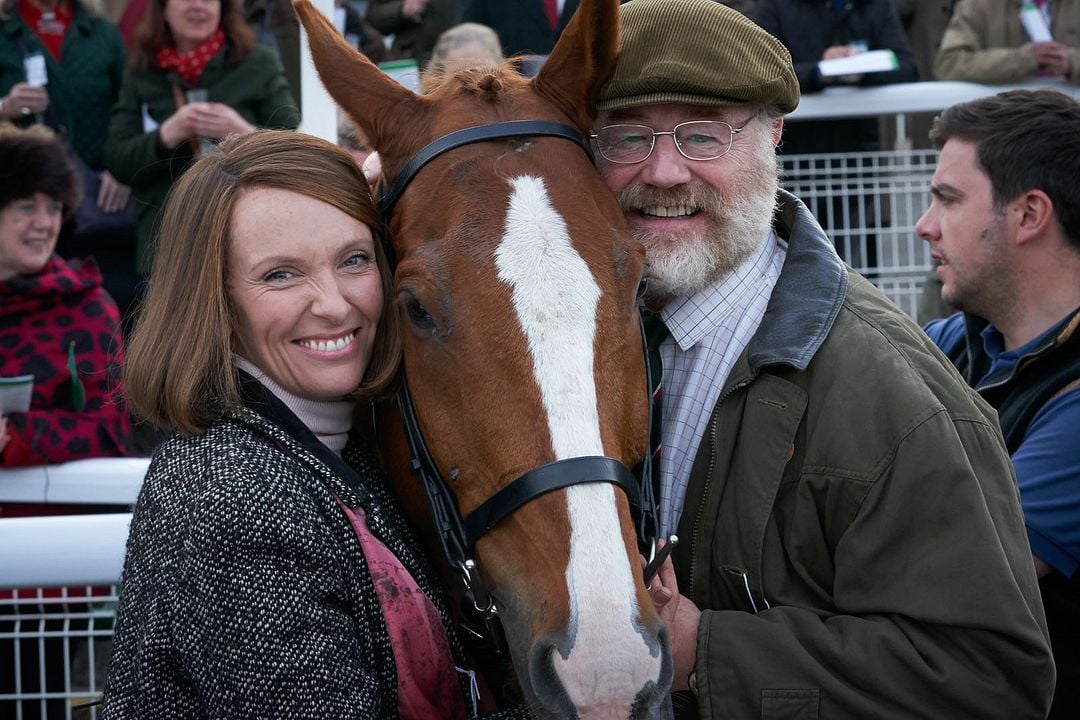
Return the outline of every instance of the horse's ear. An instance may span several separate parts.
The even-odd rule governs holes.
[[[619,0],[583,0],[532,84],[535,90],[566,113],[582,131],[588,131],[595,115],[595,101],[600,89],[613,72],[618,53],[619,33]]]
[[[314,63],[322,81],[335,101],[348,113],[364,132],[369,144],[384,153],[393,150],[386,145],[394,139],[410,135],[409,130],[417,128],[416,123],[426,116],[424,109],[428,105],[424,100],[392,79],[349,44],[324,15],[307,0],[294,0],[293,6],[306,31]]]

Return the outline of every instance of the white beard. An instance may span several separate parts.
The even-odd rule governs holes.
[[[646,293],[649,298],[660,299],[689,296],[735,270],[757,249],[771,227],[778,185],[776,156],[769,132],[760,131],[751,136],[755,145],[740,157],[733,152],[717,162],[744,162],[744,167],[732,175],[732,192],[725,193],[700,181],[667,189],[653,188],[638,184],[626,187],[618,197],[624,211],[659,205],[666,206],[689,205],[698,207],[712,221],[707,231],[691,233],[657,232],[634,229],[635,237],[644,245],[650,269]]]

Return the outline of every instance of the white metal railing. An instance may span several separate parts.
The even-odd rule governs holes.
[[[55,465],[0,469],[0,503],[63,503],[120,505],[134,503],[149,464],[149,458],[94,458]]]
[[[789,121],[816,120],[858,117],[894,116],[897,140],[902,143],[907,139],[906,114],[940,111],[954,104],[972,100],[1012,89],[1033,89],[1050,87],[1080,99],[1080,85],[1074,85],[1059,79],[1046,79],[1007,85],[987,85],[956,81],[934,81],[886,85],[871,87],[833,86],[816,93],[802,95],[798,107],[785,118]]]
[[[131,514],[127,513],[63,516],[0,518],[0,718],[97,719],[97,707],[87,705],[96,701],[102,689],[110,651],[117,592]],[[104,505],[133,505],[149,464],[148,458],[99,458],[41,467],[0,469],[0,504],[33,503]]]

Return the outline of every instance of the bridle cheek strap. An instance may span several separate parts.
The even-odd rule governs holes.
[[[619,460],[605,456],[586,456],[558,460],[530,470],[486,500],[463,520],[467,548],[472,548],[477,540],[489,532],[500,522],[525,504],[544,494],[566,487],[587,483],[602,483],[616,485],[624,490],[633,506],[640,506],[639,489],[636,478]]]

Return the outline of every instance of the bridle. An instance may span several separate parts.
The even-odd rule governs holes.
[[[639,540],[651,559],[656,550],[657,514],[652,478],[651,454],[647,452],[638,477],[618,460],[604,456],[577,457],[554,461],[528,471],[500,490],[463,518],[446,483],[429,452],[418,423],[405,375],[402,371],[397,399],[411,456],[411,470],[418,478],[431,513],[440,544],[450,567],[461,576],[471,603],[497,645],[502,645],[495,601],[480,581],[473,551],[476,541],[523,505],[551,491],[584,483],[609,483],[622,489],[637,510],[636,521]],[[449,151],[473,143],[513,137],[546,136],[568,139],[583,148],[592,163],[593,156],[585,138],[573,127],[550,121],[517,120],[501,122],[467,128],[444,135],[420,149],[404,166],[389,189],[384,192],[378,203],[384,226],[382,242],[392,273],[397,267],[389,235],[389,224],[394,206],[417,173],[432,160]],[[648,376],[649,364],[646,356],[645,367]]]

